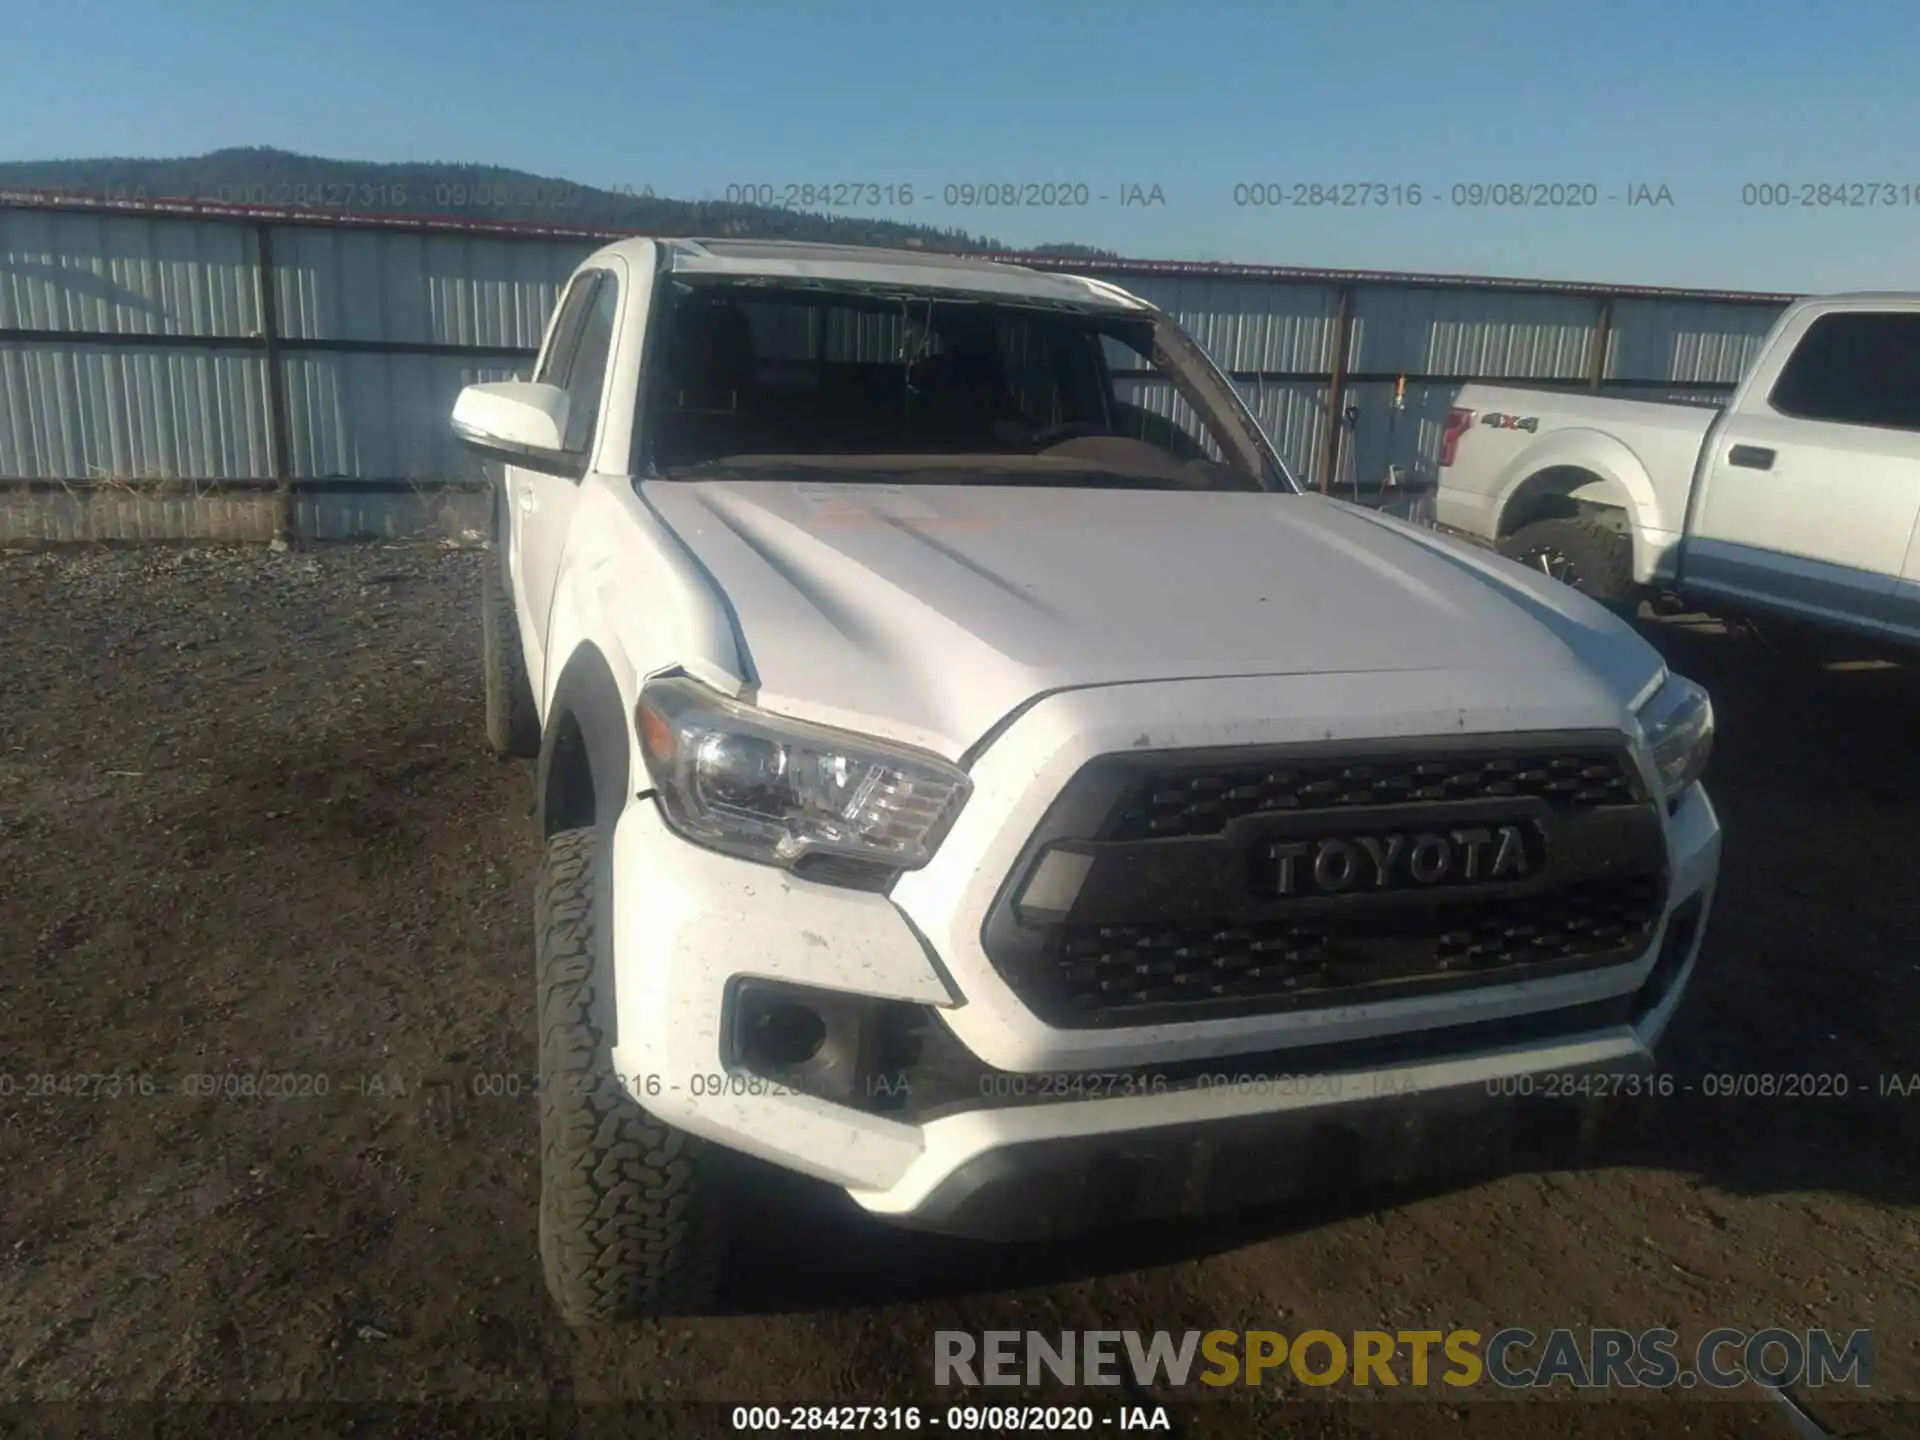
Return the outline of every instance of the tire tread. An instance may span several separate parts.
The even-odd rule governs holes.
[[[1572,564],[1581,582],[1573,587],[1612,610],[1630,617],[1637,612],[1641,592],[1633,577],[1632,540],[1585,516],[1540,519],[1520,528],[1500,543],[1500,551],[1509,558],[1524,561],[1530,555],[1548,547],[1559,550]]]
[[[493,556],[483,557],[482,598],[483,671],[487,736],[491,750],[503,758],[531,759],[538,757],[541,740],[539,716],[526,670],[512,598]]]
[[[548,841],[536,902],[542,1195],[540,1216],[541,1250],[548,1287],[566,1322],[576,1326],[710,1310],[718,1293],[726,1227],[719,1203],[719,1151],[649,1115],[613,1078],[609,1040],[596,1021],[596,881],[600,836],[591,828],[560,832]]]

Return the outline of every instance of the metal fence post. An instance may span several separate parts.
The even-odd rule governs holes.
[[[1337,298],[1327,406],[1328,424],[1320,466],[1320,489],[1323,494],[1330,492],[1336,472],[1344,430],[1344,396],[1352,328],[1353,285],[1347,284],[1340,287]]]
[[[1600,300],[1588,361],[1587,387],[1594,390],[1601,388],[1605,375],[1611,338],[1614,296],[1604,295]]]
[[[277,281],[270,224],[261,222],[254,227],[256,246],[258,285],[268,403],[265,417],[269,450],[270,478],[277,482],[275,508],[275,541],[283,546],[292,544],[294,512],[288,448],[288,413],[277,310]]]

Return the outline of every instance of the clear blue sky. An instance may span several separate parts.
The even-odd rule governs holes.
[[[1017,5],[647,4],[204,0],[172,6],[22,3],[10,11],[0,96],[0,159],[189,154],[252,143],[342,158],[468,160],[685,198],[720,197],[728,183],[909,182],[932,196],[895,215],[1029,242],[1072,239],[1140,255],[1791,290],[1920,286],[1920,19],[1914,0],[1784,5],[1755,0],[1600,3],[1150,4],[1143,0]],[[1426,203],[1349,210],[1237,207],[1233,187],[1253,181],[1422,185]],[[1108,203],[1056,211],[951,208],[939,202],[947,183],[998,181],[1083,183]],[[1510,181],[1596,186],[1599,208],[1538,211],[1443,204],[1454,184]],[[1743,184],[1885,183],[1899,203],[1868,208],[1766,208],[1743,204]],[[1672,205],[1629,208],[1623,197],[1635,186],[1668,187]],[[1126,185],[1160,186],[1165,205],[1120,207]]]

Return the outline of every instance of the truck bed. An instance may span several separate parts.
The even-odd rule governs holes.
[[[1435,519],[1443,525],[1489,540],[1498,539],[1504,502],[1515,486],[1553,461],[1550,437],[1564,435],[1568,469],[1593,469],[1612,460],[1614,473],[1637,470],[1651,479],[1651,493],[1639,519],[1657,542],[1664,542],[1681,529],[1688,490],[1701,447],[1723,408],[1714,404],[1638,400],[1540,387],[1466,385],[1454,400],[1455,410],[1472,412],[1453,447],[1452,463],[1443,466],[1435,498]]]

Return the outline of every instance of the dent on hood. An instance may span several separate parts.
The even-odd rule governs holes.
[[[751,642],[762,703],[800,718],[878,733],[948,755],[965,753],[1019,707],[1048,692],[1150,681],[1431,671],[1467,674],[1584,673],[1588,684],[1624,702],[1659,663],[1651,647],[1597,605],[1496,557],[1468,557],[1430,535],[1318,497],[945,485],[914,486],[911,499],[939,522],[893,515],[891,491],[868,497],[859,484],[831,490],[832,507],[853,512],[851,522],[817,525],[820,483],[714,481],[648,482],[646,497],[687,545],[690,584],[735,608],[741,643]],[[1453,706],[1433,718],[1451,727]]]

